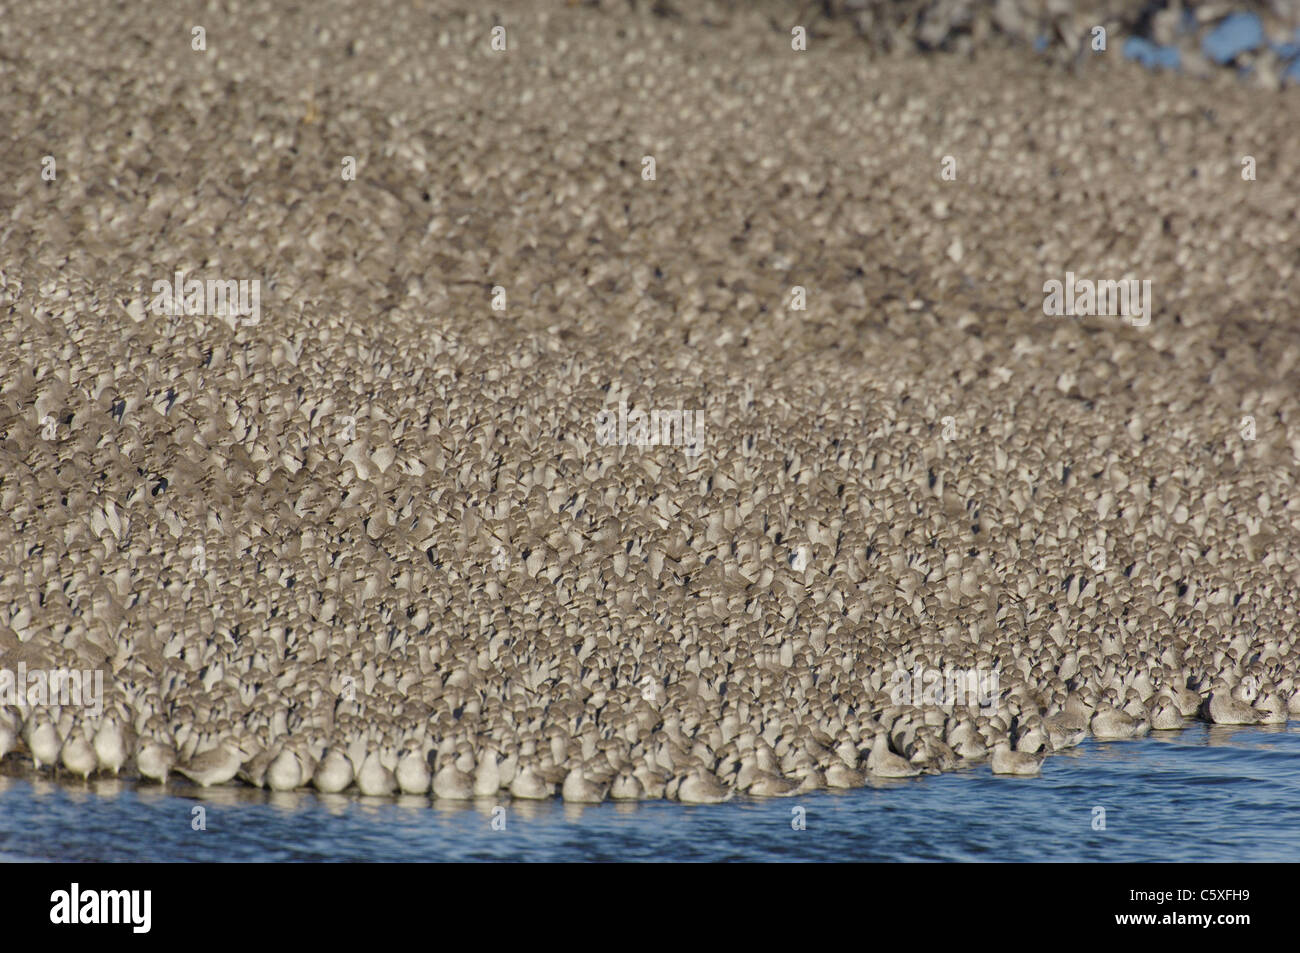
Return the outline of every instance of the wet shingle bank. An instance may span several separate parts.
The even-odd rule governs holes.
[[[0,753],[75,774],[186,774],[199,782],[473,796],[717,799],[839,787],[991,757],[996,771],[1034,772],[1041,754],[1084,737],[1126,737],[1200,717],[1229,724],[1280,721],[1299,711],[1296,611],[1300,585],[1296,326],[1297,163],[1287,99],[1118,68],[1075,75],[1015,56],[867,59],[848,47],[796,52],[774,31],[510,3],[495,17],[446,5],[383,3],[292,11],[252,3],[237,19],[146,5],[87,13],[48,3],[0,31],[5,112],[0,263]],[[52,675],[89,672],[79,700],[42,697]]]

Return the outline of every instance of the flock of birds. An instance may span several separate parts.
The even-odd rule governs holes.
[[[984,419],[991,436],[958,448],[921,406],[878,393],[856,440],[798,426],[799,405],[780,406],[739,385],[711,428],[710,452],[695,461],[672,449],[595,446],[591,410],[542,401],[555,382],[592,377],[573,355],[479,352],[454,343],[434,354],[386,353],[347,382],[303,363],[293,347],[241,332],[218,344],[164,350],[72,318],[41,313],[41,299],[18,298],[33,310],[3,334],[9,366],[22,368],[23,341],[68,334],[68,362],[37,355],[2,387],[4,549],[22,556],[0,576],[0,663],[11,669],[104,671],[102,712],[77,704],[0,707],[0,752],[76,778],[124,771],[158,783],[178,774],[198,784],[465,798],[672,799],[695,803],[843,788],[990,761],[995,774],[1037,774],[1044,756],[1093,737],[1117,741],[1201,719],[1231,725],[1282,723],[1299,711],[1297,628],[1274,623],[1295,613],[1294,576],[1248,519],[1248,496],[1186,493],[1141,466],[1146,440],[1082,478],[993,408]],[[895,703],[895,675],[955,668],[997,677],[995,696]],[[1100,527],[1111,541],[1099,561],[1087,545]],[[617,386],[593,386],[605,402],[633,399]],[[1224,571],[1235,546],[1257,555]],[[761,415],[778,426],[744,432]],[[424,376],[425,390],[396,387]]]
[[[463,798],[672,799],[696,804],[840,788],[988,762],[998,774],[1028,774],[1084,737],[1121,740],[1203,719],[1219,724],[1277,724],[1300,712],[1300,497],[1293,481],[1300,445],[1292,382],[1300,356],[1287,328],[1285,202],[1233,197],[1209,175],[1173,178],[1168,163],[1231,132],[1266,144],[1267,110],[1218,127],[1157,123],[1166,139],[1106,133],[1118,99],[1088,86],[1055,91],[1041,114],[1133,174],[1090,180],[1065,139],[1025,159],[1021,111],[972,81],[969,100],[953,101],[943,75],[902,62],[871,76],[874,99],[737,43],[696,58],[678,35],[649,32],[658,84],[601,87],[647,54],[604,34],[562,47],[569,30],[606,30],[602,21],[537,22],[528,56],[560,56],[572,84],[549,84],[465,44],[442,43],[435,77],[429,40],[412,23],[410,49],[374,38],[414,15],[402,5],[339,30],[345,44],[288,28],[185,64],[104,42],[139,98],[161,102],[155,127],[122,117],[109,81],[69,106],[37,72],[13,77],[19,143],[86,141],[61,155],[60,178],[24,192],[0,244],[0,669],[102,671],[103,706],[0,703],[0,758],[77,779],[122,772],[149,781]],[[1037,288],[1055,260],[1113,263],[1118,234],[1160,279],[1175,273],[1191,304],[1168,291],[1149,328],[1050,318],[1006,289]],[[201,278],[264,275],[261,324],[142,313],[141,289],[179,269]],[[705,408],[705,450],[598,445],[595,415],[624,401],[634,408]],[[263,76],[266,98],[203,96],[216,70],[289,70],[318,56],[339,83],[305,107]],[[952,668],[998,676],[990,704],[895,703],[893,675]],[[951,184],[907,158],[933,148],[927,102],[943,98],[950,139],[988,164]],[[1047,234],[1026,221],[1083,221],[1095,211],[1056,175],[1105,191],[1106,222]],[[1205,214],[1166,247],[1147,209],[1190,204]],[[895,153],[871,164],[834,150],[865,138],[840,123],[864,125]],[[462,109],[485,89],[514,104],[508,119]],[[412,80],[377,84],[378,59],[393,49]],[[661,141],[658,182],[640,177],[641,141]],[[319,157],[355,154],[371,142],[352,182]],[[55,36],[91,28],[50,11]],[[808,289],[808,311],[788,309],[792,285]],[[284,56],[282,43],[312,44],[312,57]],[[417,110],[389,97],[429,89]]]

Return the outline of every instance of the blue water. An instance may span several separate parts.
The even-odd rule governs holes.
[[[1239,63],[1241,56],[1269,47],[1278,59],[1277,65],[1283,85],[1300,84],[1300,29],[1295,29],[1292,40],[1268,42],[1263,22],[1254,11],[1239,11],[1228,13],[1212,24],[1199,26],[1193,11],[1184,9],[1180,35],[1201,32],[1200,49],[1206,60],[1221,67],[1230,68],[1236,66],[1240,74],[1249,75],[1254,67]],[[1181,70],[1183,63],[1183,53],[1178,45],[1158,45],[1150,36],[1130,35],[1122,38],[1121,54],[1126,59],[1135,61],[1151,70]],[[1057,42],[1044,33],[1033,42],[1035,51],[1041,53]],[[1084,44],[1090,44],[1090,37],[1084,37]]]
[[[30,777],[0,777],[0,860],[123,861],[725,860],[1300,861],[1300,723],[1283,727],[1234,729],[1200,725],[1130,743],[1088,743],[1046,761],[1041,779],[994,778],[986,765],[953,774],[892,782],[855,791],[770,800],[736,800],[719,806],[685,807],[670,801],[581,807],[559,803],[504,803],[505,830],[492,829],[493,802],[453,808],[421,798],[370,799],[309,793],[278,795],[244,789],[206,791],[175,784],[163,790],[115,781],[66,784]],[[192,830],[195,806],[205,810],[207,831]],[[1105,830],[1094,830],[1097,807],[1105,809]],[[791,828],[800,807],[807,829]]]

